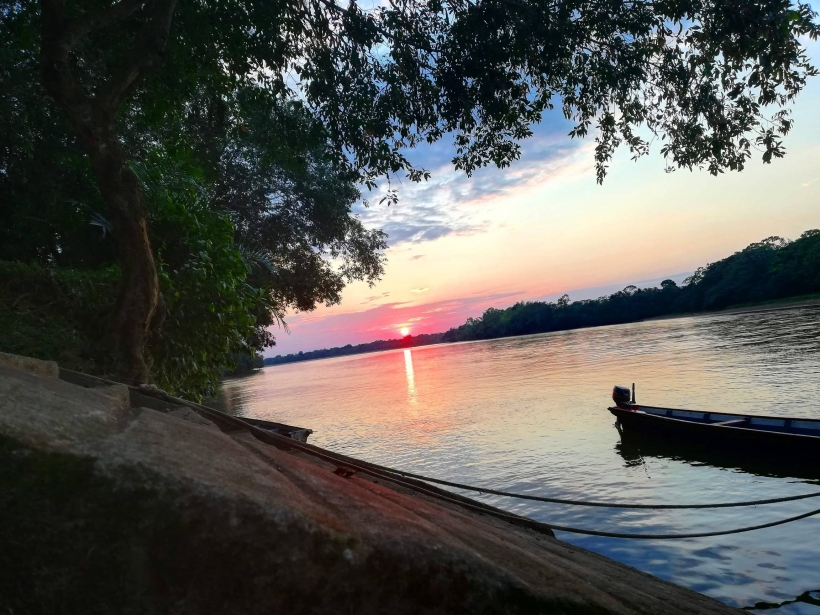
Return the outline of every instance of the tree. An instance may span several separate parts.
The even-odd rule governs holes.
[[[117,114],[122,104],[159,62],[168,37],[176,0],[126,0],[77,15],[68,12],[65,0],[42,0],[40,4],[42,25],[41,62],[43,84],[65,112],[78,134],[91,163],[101,195],[108,207],[122,270],[121,294],[111,324],[111,334],[118,339],[128,368],[127,379],[146,382],[150,377],[143,353],[149,331],[161,324],[164,314],[160,299],[158,275],[149,240],[144,200],[138,179],[128,164],[117,129]],[[108,29],[136,14],[141,16],[144,23],[136,42],[111,69],[99,71],[93,95],[85,82],[89,75],[78,75],[78,47],[91,32]]]
[[[633,322],[652,317],[725,308],[733,305],[811,295],[820,292],[820,230],[808,230],[793,242],[777,237],[770,237],[728,257],[700,268],[680,287],[671,280],[662,280],[660,288],[638,288],[630,285],[620,292],[594,300],[561,303],[521,302],[505,309],[488,308],[480,318],[470,318],[462,325],[443,334],[440,340],[451,342],[536,333],[558,330]]]
[[[352,206],[361,196],[350,172],[330,155],[323,129],[301,104],[291,100],[283,102],[258,88],[240,88],[229,97],[207,91],[190,103],[187,117],[169,129],[184,133],[185,144],[194,148],[194,155],[213,179],[213,206],[230,214],[235,226],[236,243],[248,253],[261,256],[264,266],[254,268],[252,275],[258,285],[269,288],[275,308],[274,316],[281,320],[286,309],[311,310],[318,301],[329,305],[340,302],[342,289],[353,280],[375,281],[382,275],[386,234],[379,230],[367,230],[352,212]],[[258,320],[270,324],[270,315],[259,313]],[[170,135],[160,135],[162,142],[171,142]]]
[[[79,267],[112,260],[112,246],[99,241],[100,228],[88,224],[93,215],[104,210],[92,173],[76,134],[63,112],[48,101],[39,77],[39,16],[35,10],[16,10],[0,0],[0,100],[0,259]]]
[[[544,112],[558,105],[575,124],[571,136],[583,137],[596,125],[596,162],[600,182],[615,148],[624,142],[637,157],[648,151],[648,140],[640,135],[641,128],[666,139],[661,151],[675,167],[741,170],[756,146],[766,162],[785,153],[780,139],[792,128],[786,109],[764,117],[763,107],[788,103],[815,73],[798,39],[819,33],[810,6],[781,0],[674,0],[670,2],[575,0],[395,0],[368,13],[353,2],[345,7],[328,0],[228,0],[214,4],[169,0],[89,0],[67,7],[65,0],[40,0],[42,27],[41,59],[43,83],[71,120],[92,163],[98,186],[110,212],[123,274],[122,292],[112,326],[134,379],[150,377],[142,355],[149,330],[160,322],[163,313],[139,184],[128,166],[118,130],[118,111],[130,96],[140,97],[146,78],[160,68],[162,51],[169,53],[157,76],[159,98],[167,106],[201,78],[229,91],[248,84],[278,95],[297,90],[326,129],[336,160],[369,188],[381,177],[403,172],[414,182],[429,176],[408,161],[404,149],[452,135],[455,147],[454,165],[468,173],[489,163],[505,167],[519,156],[519,145]]]
[[[267,328],[289,308],[311,310],[317,302],[336,303],[345,284],[357,278],[373,283],[383,272],[384,233],[365,229],[350,208],[360,194],[349,172],[334,163],[321,127],[302,105],[256,87],[226,91],[206,79],[194,79],[190,88],[178,87],[183,75],[175,65],[147,84],[122,107],[119,129],[129,166],[137,172],[146,205],[148,231],[168,315],[148,337],[145,357],[154,381],[167,390],[193,398],[213,391],[220,374],[233,370],[235,362],[275,342]],[[93,170],[68,119],[48,101],[39,80],[37,11],[0,11],[0,61],[0,260],[41,264],[40,302],[55,308],[47,316],[53,327],[42,334],[43,344],[22,345],[19,334],[7,349],[59,361],[71,369],[122,377],[109,356],[110,347],[98,339],[119,276],[110,216],[94,184]],[[9,290],[15,329],[30,332],[31,293],[17,283]],[[173,83],[179,96],[168,98],[165,78]],[[48,283],[49,277],[68,281],[64,287]],[[75,300],[67,310],[64,293]],[[61,347],[52,353],[46,339]]]

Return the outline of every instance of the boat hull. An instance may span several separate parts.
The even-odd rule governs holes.
[[[709,413],[703,413],[652,408],[658,415],[647,411],[612,407],[609,411],[618,418],[619,427],[629,434],[640,434],[710,447],[718,447],[722,450],[731,451],[755,457],[773,456],[810,466],[820,466],[820,421],[793,419],[798,424],[809,427],[803,431],[813,432],[816,426],[817,436],[788,432],[792,419],[721,414],[720,417],[738,417],[734,421],[742,426],[716,424],[728,421],[712,421]],[[686,414],[699,416],[699,420],[688,420],[684,417],[674,417],[673,413]],[[766,429],[766,423],[770,423],[775,431]],[[667,416],[659,415],[664,410]]]
[[[296,427],[274,422],[244,417],[239,417],[245,422],[265,430],[302,442],[307,442],[308,436],[312,434],[313,430],[304,428]]]

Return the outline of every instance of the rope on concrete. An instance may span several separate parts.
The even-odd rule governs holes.
[[[482,513],[506,520],[515,524],[539,531],[554,530],[578,534],[602,537],[630,539],[647,539],[660,540],[687,539],[722,536],[748,532],[782,525],[820,514],[820,509],[815,510],[788,518],[757,525],[718,531],[675,534],[658,534],[611,532],[579,528],[539,522],[522,516],[506,513],[500,513],[494,510],[489,510],[457,500],[453,500],[435,493],[430,493],[435,497],[446,500],[458,505],[472,508]],[[404,484],[410,488],[414,488],[412,485]],[[424,493],[424,489],[415,489]],[[395,481],[403,485],[402,481]]]
[[[384,467],[333,453],[256,427],[239,418],[227,415],[215,409],[172,396],[162,391],[155,391],[153,395],[174,403],[199,409],[211,416],[244,428],[260,440],[287,449],[297,449],[326,461],[344,465],[366,474],[383,479],[435,498],[541,532],[550,533],[554,530],[585,535],[614,538],[667,540],[712,537],[743,533],[782,525],[820,514],[819,509],[784,519],[757,525],[718,531],[677,534],[656,534],[609,532],[543,523],[525,517],[502,511],[479,502],[474,502],[456,494],[447,494],[430,486],[428,490],[417,483],[410,483],[397,477],[406,477],[412,480],[422,480],[475,491],[543,501],[591,506],[658,509],[665,508],[701,508],[754,505],[754,503],[739,503],[708,505],[621,505],[563,500],[555,498],[540,498],[462,485]],[[755,503],[774,503],[816,497],[820,494],[806,494],[799,496],[755,501]],[[107,384],[117,384],[101,378],[87,377],[91,380]]]
[[[550,533],[554,530],[578,534],[611,538],[664,540],[712,537],[743,533],[782,525],[820,514],[820,509],[768,523],[719,531],[677,534],[655,534],[608,532],[539,522],[526,517],[505,512],[478,502],[473,502],[456,494],[446,495],[439,490],[433,491],[403,480],[396,476],[405,476],[412,479],[425,480],[423,476],[400,471],[347,457],[258,428],[236,417],[232,417],[211,408],[162,394],[170,401],[180,402],[200,408],[206,412],[242,425],[258,439],[289,448],[294,448],[329,462],[343,465],[360,472],[389,481],[425,495],[504,520],[513,524],[544,533]],[[760,502],[788,501],[816,496],[820,494],[806,494],[785,499],[776,499]],[[459,484],[433,479],[429,481],[455,486]],[[630,507],[654,508],[654,505],[631,505]],[[667,507],[687,508],[687,505],[660,505]],[[489,492],[479,488],[473,488],[478,491]],[[615,507],[609,503],[603,505]]]
[[[794,501],[816,497],[820,497],[820,492],[776,498],[726,503],[696,504],[639,504],[598,502],[537,496],[516,493],[473,486],[424,476],[403,471],[380,467],[380,469],[423,481],[481,493],[534,501],[578,506],[612,508],[633,509],[652,509],[656,510],[669,509],[700,509],[723,508],[753,506]]]
[[[721,536],[741,533],[773,527],[789,523],[820,514],[820,508],[812,511],[784,519],[759,525],[737,528],[729,530],[682,534],[640,534],[607,532],[550,525],[551,529],[556,530],[588,535],[616,538],[649,539],[686,539]]]

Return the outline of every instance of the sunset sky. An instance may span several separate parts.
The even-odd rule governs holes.
[[[795,127],[786,140],[787,156],[768,165],[753,157],[743,172],[713,177],[705,171],[667,173],[656,141],[651,155],[633,163],[625,149],[619,152],[602,187],[596,184],[592,156],[593,139],[571,140],[566,136],[570,126],[558,112],[547,113],[531,139],[523,143],[522,158],[509,169],[485,168],[469,178],[451,168],[452,144],[446,141],[409,152],[411,161],[433,172],[431,181],[418,185],[407,182],[399,186],[400,202],[395,206],[377,205],[378,195],[363,195],[374,204],[356,209],[368,227],[382,228],[390,235],[385,277],[372,289],[360,282],[345,289],[342,304],[287,316],[290,334],[275,328],[277,346],[266,351],[266,356],[400,337],[400,328],[407,327],[412,335],[444,331],[491,307],[505,307],[522,300],[552,299],[566,292],[574,299],[596,297],[638,282],[655,283],[673,274],[684,274],[773,234],[793,239],[808,228],[820,228],[820,78],[814,78],[794,106]],[[820,43],[808,43],[815,65],[820,64]]]

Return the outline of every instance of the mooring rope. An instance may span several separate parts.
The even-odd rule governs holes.
[[[421,480],[474,491],[540,501],[602,507],[655,509],[714,508],[785,502],[819,496],[819,493],[745,502],[708,505],[654,505],[598,503],[531,496],[481,488],[445,481],[364,462],[315,447],[263,429],[212,408],[172,396],[162,391],[147,391],[129,387],[138,392],[146,393],[176,404],[197,408],[214,417],[243,427],[259,440],[286,449],[294,448],[329,462],[342,465],[371,476],[384,479],[412,490],[463,507],[541,532],[550,533],[555,530],[584,535],[613,538],[662,540],[713,537],[743,533],[783,525],[820,514],[819,509],[784,519],[757,525],[718,531],[674,534],[658,534],[611,532],[595,530],[545,523],[494,508],[454,494],[447,495],[442,490],[432,491],[435,487],[428,485],[429,489],[396,477],[403,477],[413,480]],[[111,381],[81,374],[87,378],[108,384],[118,384]]]
[[[431,491],[416,484],[409,483],[395,476],[400,476],[463,488],[460,484],[440,480],[361,461],[318,448],[254,426],[236,417],[232,417],[212,408],[189,402],[164,394],[170,400],[197,406],[206,411],[243,424],[256,438],[266,441],[278,442],[289,448],[294,448],[327,461],[349,467],[354,470],[393,482],[404,487],[438,499],[544,533],[555,531],[610,538],[668,540],[713,537],[743,533],[782,525],[820,514],[819,509],[784,519],[757,525],[718,531],[674,534],[658,534],[609,532],[540,522],[529,518],[454,497],[449,497],[438,491]],[[738,503],[711,505],[628,505],[624,508],[694,508],[754,505],[742,502]],[[797,500],[820,495],[819,493],[755,501],[761,503],[771,503]],[[622,506],[603,503],[591,503],[595,505],[620,508]],[[488,493],[494,491],[473,487],[476,491]],[[570,499],[560,503],[574,503]],[[526,496],[527,500],[537,496]]]
[[[596,536],[616,538],[647,539],[686,539],[723,536],[748,532],[782,525],[820,514],[820,508],[812,511],[784,519],[758,525],[718,531],[682,534],[641,534],[608,532],[550,525],[553,530]]]
[[[473,486],[429,477],[399,470],[375,466],[384,471],[388,471],[402,476],[480,493],[534,501],[578,506],[612,508],[633,509],[703,509],[740,507],[762,505],[794,501],[816,497],[820,497],[820,492],[775,498],[725,503],[699,504],[637,504],[597,502],[528,495]]]
[[[820,509],[776,521],[758,525],[719,531],[677,534],[654,534],[609,532],[545,523],[480,504],[445,495],[439,491],[431,491],[416,484],[409,483],[396,477],[396,475],[423,481],[420,475],[399,471],[367,462],[363,462],[327,451],[254,426],[235,417],[231,417],[212,408],[187,402],[207,411],[244,424],[254,436],[263,441],[274,443],[278,442],[288,448],[295,448],[324,460],[349,467],[354,470],[393,482],[404,487],[444,501],[504,520],[514,524],[544,533],[550,533],[555,530],[584,535],[614,538],[667,540],[712,537],[742,533],[782,525],[820,514]],[[775,499],[764,502],[768,503],[813,497],[820,494],[806,494],[785,499]],[[180,402],[184,401],[166,394],[167,398]],[[448,483],[434,479],[429,482]],[[635,507],[646,506],[650,505],[631,505]]]
[[[527,517],[485,508],[458,500],[452,499],[437,493],[427,491],[399,480],[393,481],[410,488],[456,504],[474,509],[479,512],[509,521],[515,524],[539,531],[554,530],[577,534],[611,538],[667,540],[678,539],[688,539],[721,536],[748,532],[782,525],[820,514],[819,509],[784,519],[757,525],[718,531],[675,534],[658,534],[636,533],[610,532],[539,522]],[[361,468],[365,473],[372,474],[365,468]]]
[[[488,509],[478,505],[448,497],[436,492],[429,491],[391,476],[385,476],[383,472],[374,471],[366,467],[360,467],[345,460],[345,464],[353,469],[375,476],[386,479],[411,489],[460,506],[471,508],[483,514],[487,514],[537,531],[554,530],[578,534],[602,537],[632,539],[645,539],[664,540],[714,537],[748,532],[782,525],[820,514],[819,509],[784,519],[757,525],[718,531],[675,534],[658,534],[611,532],[587,529],[540,522],[526,517],[493,509]]]

